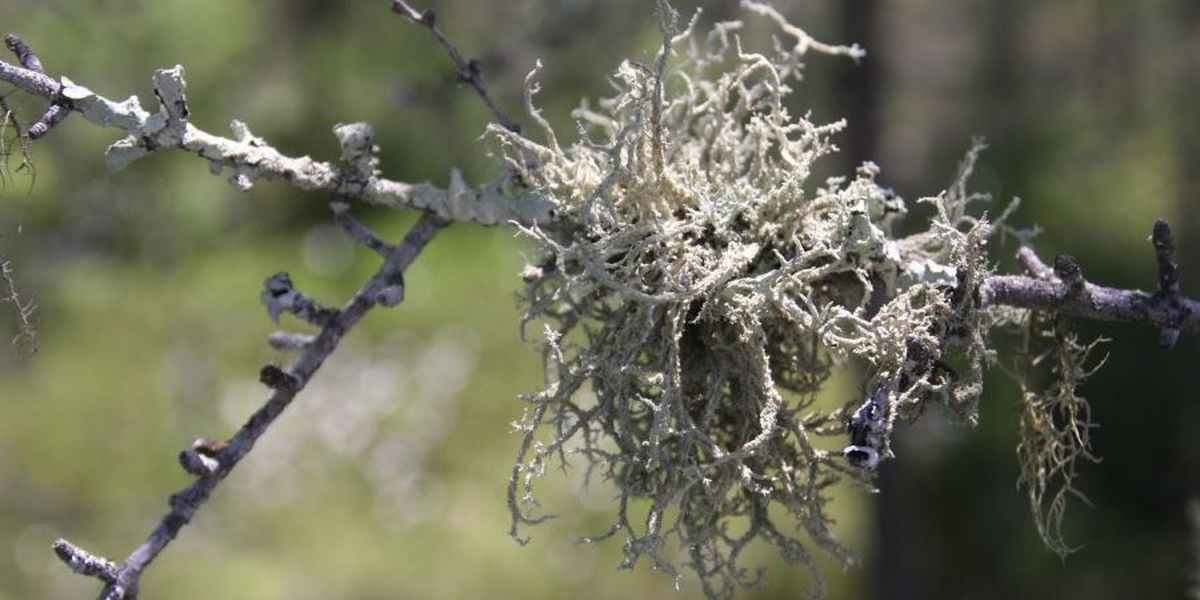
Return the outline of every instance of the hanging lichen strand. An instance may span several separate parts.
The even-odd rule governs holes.
[[[974,420],[984,351],[982,325],[996,316],[981,312],[973,290],[985,273],[982,247],[990,228],[964,212],[972,197],[962,187],[975,155],[971,152],[953,189],[931,199],[938,211],[926,233],[898,240],[890,236],[890,223],[905,213],[904,202],[876,183],[877,167],[864,163],[851,178],[810,181],[813,161],[836,150],[829,139],[845,122],[818,125],[789,113],[784,104],[808,51],[860,58],[860,48],[820,44],[763,5],[744,1],[743,8],[772,20],[783,33],[772,51],[759,53],[741,47],[740,22],[720,23],[703,39],[677,27],[676,14],[659,2],[664,44],[652,66],[625,61],[613,75],[616,95],[575,111],[582,139],[565,148],[532,103],[536,71],[528,78],[528,109],[546,138],[540,143],[496,127],[490,132],[528,193],[553,205],[554,219],[522,229],[542,250],[525,270],[525,328],[542,329],[546,387],[526,397],[529,406],[516,428],[524,435],[509,490],[515,537],[521,525],[545,519],[534,505],[533,486],[550,461],[581,461],[590,475],[614,482],[620,509],[610,530],[589,540],[623,535],[626,568],[643,559],[678,577],[677,563],[696,571],[709,598],[729,598],[738,587],[757,584],[763,573],[740,564],[739,555],[757,539],[813,572],[812,596],[824,588],[811,551],[814,545],[848,563],[853,557],[830,533],[829,487],[844,477],[867,480],[870,474],[846,460],[836,439],[818,444],[814,436],[845,436],[847,410],[821,411],[813,403],[834,362],[856,356],[873,376],[866,388],[886,399],[886,426],[878,456],[885,457],[894,418],[915,418],[927,400],[940,400],[968,421]],[[958,356],[956,373],[935,366],[948,352]]]

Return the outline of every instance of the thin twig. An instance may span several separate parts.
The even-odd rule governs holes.
[[[436,25],[436,16],[433,10],[418,11],[403,0],[392,0],[392,11],[397,13],[426,28],[445,49],[456,66],[459,81],[470,84],[480,96],[496,118],[497,122],[507,130],[520,134],[522,128],[504,113],[485,86],[480,63],[475,59],[466,59],[454,45]]]
[[[219,136],[200,129],[185,119],[178,107],[184,85],[182,66],[158,70],[155,75],[155,90],[160,100],[160,112],[149,113],[133,98],[117,102],[63,78],[63,83],[45,74],[0,60],[0,79],[26,92],[63,105],[70,112],[80,112],[86,120],[98,126],[116,128],[128,135],[111,145],[106,154],[106,164],[112,170],[118,170],[160,148],[179,148],[203,157],[215,174],[228,167],[234,170],[229,182],[244,192],[259,178],[285,180],[298,190],[327,192],[339,197],[352,198],[380,205],[431,210],[447,220],[493,225],[514,222],[530,224],[548,220],[551,211],[549,203],[527,197],[514,198],[490,186],[479,188],[466,186],[457,170],[451,172],[449,189],[442,189],[425,182],[411,183],[388,180],[373,173],[364,182],[356,165],[341,166],[311,158],[286,156],[249,131],[243,123],[233,122],[235,139]]]
[[[18,333],[12,340],[13,346],[17,349],[18,358],[29,358],[38,352],[38,333],[34,323],[37,305],[32,301],[26,301],[22,299],[17,286],[11,264],[6,258],[0,255],[0,278],[3,282],[5,288],[0,294],[0,304],[11,303],[14,317],[17,323]]]

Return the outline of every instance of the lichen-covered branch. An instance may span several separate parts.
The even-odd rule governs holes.
[[[375,273],[343,307],[329,313],[319,334],[308,343],[294,364],[288,370],[264,369],[262,379],[273,391],[269,398],[227,442],[216,444],[199,442],[181,455],[181,461],[190,473],[199,475],[192,485],[170,497],[169,509],[149,536],[114,570],[111,561],[93,556],[64,541],[56,542],[55,551],[77,572],[102,579],[106,583],[99,600],[119,600],[136,597],[138,584],[142,572],[175,537],[205,503],[214,490],[251,450],[256,442],[337,347],[347,332],[377,304],[387,304],[383,299],[392,297],[388,291],[422,250],[449,221],[431,212],[424,212],[402,241],[394,249]],[[268,279],[268,286],[278,282],[276,276]]]
[[[4,256],[0,254],[0,304],[11,304],[11,309],[18,331],[12,339],[12,344],[19,358],[28,358],[37,353],[39,337],[35,322],[36,304],[31,300],[23,299],[17,285],[13,268],[10,261]]]
[[[214,175],[226,168],[232,169],[231,184],[246,191],[256,179],[283,179],[300,190],[326,193],[386,206],[426,209],[448,220],[494,225],[513,221],[530,224],[548,218],[548,205],[511,189],[506,179],[480,187],[467,186],[457,169],[451,170],[449,187],[443,190],[429,183],[408,183],[385,179],[378,172],[364,170],[361,156],[373,154],[373,130],[366,123],[334,126],[343,148],[343,164],[337,165],[307,157],[288,157],[251,132],[243,122],[232,121],[233,138],[206,132],[192,124],[184,92],[186,87],[182,65],[156,71],[153,78],[159,109],[153,113],[146,111],[134,95],[118,103],[64,77],[57,80],[40,71],[0,61],[0,80],[51,101],[51,107],[60,106],[46,123],[58,122],[69,112],[78,112],[91,123],[124,131],[127,136],[111,145],[106,152],[106,165],[116,171],[159,148],[179,148],[207,159]]]

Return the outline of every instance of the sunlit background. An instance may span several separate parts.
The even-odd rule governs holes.
[[[257,299],[263,277],[285,269],[310,296],[338,305],[375,269],[377,257],[349,243],[332,226],[326,198],[264,181],[242,195],[192,156],[165,151],[116,174],[104,171],[103,150],[117,135],[72,117],[28,151],[8,148],[0,191],[0,254],[10,262],[19,292],[36,303],[37,354],[0,346],[0,598],[94,598],[97,582],[71,574],[49,549],[58,536],[118,560],[140,543],[166,509],[167,496],[191,483],[174,458],[195,436],[226,438],[266,398],[258,368],[289,359],[264,343],[274,326]],[[367,318],[142,581],[142,598],[209,599],[697,598],[699,585],[686,577],[677,593],[671,579],[647,566],[617,573],[620,540],[580,547],[575,539],[607,528],[613,495],[599,483],[581,491],[580,470],[549,474],[541,489],[546,510],[561,517],[531,530],[526,547],[511,540],[504,494],[518,440],[508,429],[541,379],[535,348],[519,338],[515,303],[522,244],[510,229],[456,225],[437,238],[406,275],[406,302]],[[882,180],[910,202],[943,189],[975,134],[989,141],[974,183],[1000,200],[1021,197],[1015,224],[1045,228],[1035,245],[1043,258],[1073,252],[1091,280],[1111,286],[1153,288],[1155,263],[1147,237],[1155,217],[1169,218],[1176,234],[1185,293],[1200,297],[1200,5],[1194,1],[815,0],[775,5],[821,40],[862,43],[870,54],[862,63],[814,58],[792,107],[819,120],[850,119],[827,173],[844,172],[865,158],[881,164]],[[1015,446],[1020,407],[1015,386],[995,371],[975,430],[936,416],[898,429],[897,457],[881,475],[879,496],[842,489],[835,509],[839,530],[866,562],[847,571],[826,562],[830,598],[1177,598],[1196,583],[1200,550],[1187,505],[1200,501],[1200,342],[1188,337],[1166,352],[1148,327],[1083,325],[1085,335],[1110,337],[1108,364],[1082,391],[1093,403],[1099,464],[1085,466],[1079,485],[1092,501],[1069,506],[1065,535],[1080,550],[1063,562],[1040,545],[1017,481]],[[193,124],[221,134],[235,117],[286,153],[336,159],[335,123],[366,120],[377,126],[384,174],[392,179],[446,184],[453,165],[478,182],[496,169],[478,138],[490,115],[469,89],[456,85],[450,61],[425,32],[391,13],[387,1],[108,0],[100,2],[5,0],[0,23],[34,47],[47,69],[117,100],[136,93],[150,107],[152,70],[181,63],[186,71]],[[465,54],[480,58],[489,86],[521,122],[521,82],[539,57],[545,66],[538,101],[566,139],[579,97],[607,94],[606,74],[625,57],[647,60],[658,39],[650,2],[633,0],[449,0],[426,3]],[[768,586],[744,598],[798,598],[810,581],[758,547]],[[356,214],[394,240],[415,215],[357,207]],[[0,93],[25,125],[39,115],[45,103],[0,86]],[[702,23],[737,17],[736,3],[705,0]],[[10,304],[0,304],[0,338],[20,333]],[[852,369],[829,392],[840,402],[857,392]],[[997,245],[993,257],[1011,271],[1013,246]],[[698,3],[678,1],[686,16]]]

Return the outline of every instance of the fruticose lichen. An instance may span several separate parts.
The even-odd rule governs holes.
[[[1095,462],[1099,460],[1091,451],[1090,430],[1096,427],[1087,401],[1076,390],[1088,377],[1103,365],[1104,360],[1090,361],[1090,355],[1103,340],[1103,337],[1085,345],[1059,321],[1037,313],[1030,313],[1025,324],[1025,346],[1017,365],[1022,393],[1021,433],[1017,451],[1021,474],[1018,483],[1026,488],[1037,532],[1048,548],[1063,558],[1074,550],[1064,540],[1061,528],[1068,498],[1074,496],[1086,502],[1086,497],[1074,486],[1079,460]],[[1041,367],[1049,368],[1049,384],[1039,391],[1033,387],[1034,373]]]
[[[866,162],[852,176],[813,181],[813,164],[836,149],[831,139],[846,123],[817,124],[788,110],[785,102],[809,52],[861,58],[862,49],[818,43],[765,5],[743,0],[742,8],[777,24],[781,36],[769,52],[743,48],[739,22],[718,23],[705,37],[694,36],[694,23],[680,29],[671,7],[658,3],[664,43],[651,66],[625,61],[613,75],[616,95],[575,111],[580,139],[566,147],[533,105],[536,71],[528,79],[528,109],[545,137],[541,142],[496,127],[489,131],[525,191],[555,207],[552,220],[521,228],[540,250],[525,269],[524,328],[540,330],[546,388],[525,398],[529,406],[516,427],[523,437],[509,489],[514,531],[544,519],[534,506],[533,487],[551,460],[582,459],[588,474],[614,483],[620,503],[612,528],[588,541],[623,536],[626,568],[644,558],[675,577],[681,565],[697,573],[708,598],[725,598],[762,580],[762,570],[744,567],[740,554],[757,539],[777,548],[784,559],[812,571],[812,597],[824,590],[812,551],[816,547],[849,564],[854,556],[833,536],[828,508],[831,486],[842,479],[870,483],[870,473],[845,459],[846,417],[870,394],[886,398],[886,427],[878,454],[886,460],[895,419],[915,419],[928,402],[940,402],[967,423],[976,420],[988,329],[1013,315],[981,307],[975,290],[987,273],[984,245],[993,228],[983,219],[967,215],[967,205],[984,197],[967,193],[965,184],[979,147],[970,152],[953,187],[924,200],[937,209],[925,232],[897,239],[891,226],[907,213],[904,201],[878,183],[879,168]],[[862,396],[833,411],[814,403],[835,365],[851,360],[869,374]]]

